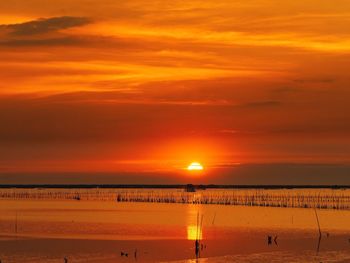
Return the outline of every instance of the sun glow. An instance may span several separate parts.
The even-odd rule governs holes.
[[[192,162],[187,168],[187,170],[192,171],[196,171],[203,170],[203,167],[200,163],[196,162]]]

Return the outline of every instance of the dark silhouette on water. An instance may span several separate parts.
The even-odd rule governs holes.
[[[200,244],[199,240],[195,240],[195,250],[196,258],[199,258],[200,256],[200,249],[199,248]]]
[[[196,234],[195,247],[195,252],[196,258],[199,258],[200,256],[200,252],[199,248],[200,244],[199,239],[199,211],[197,214]]]
[[[269,236],[268,234],[267,240],[267,244],[270,245],[272,244],[272,236]]]
[[[277,246],[278,245],[277,240],[278,236],[276,235],[273,239],[273,236],[268,235],[267,238],[267,243],[268,245],[272,245],[272,240],[273,240],[275,245]]]
[[[64,259],[64,263],[68,263],[68,260],[65,256]]]
[[[128,257],[128,253],[124,252],[121,252],[121,256],[123,256]]]

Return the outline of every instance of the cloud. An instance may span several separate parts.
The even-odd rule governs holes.
[[[303,84],[306,83],[332,83],[336,81],[335,79],[329,78],[315,78],[313,79],[295,79],[294,82]]]
[[[83,17],[79,17],[63,16],[61,17],[43,18],[36,20],[23,23],[19,24],[1,25],[0,29],[9,30],[11,35],[18,36],[28,36],[32,35],[43,34],[60,30],[84,25],[90,23],[90,19]]]
[[[0,42],[0,46],[9,47],[21,47],[44,46],[62,46],[79,44],[88,40],[83,38],[80,36],[72,36],[59,31],[61,30],[84,25],[91,22],[90,18],[82,17],[61,16],[61,17],[43,18],[19,24],[14,24],[0,25],[0,34],[1,38]]]

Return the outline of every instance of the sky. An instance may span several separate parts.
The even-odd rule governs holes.
[[[188,182],[230,184],[350,184],[350,2],[346,0],[329,1],[323,0],[233,0],[225,1],[187,0],[180,1],[134,0],[126,1],[104,0],[13,0],[0,2],[0,183],[184,183]],[[204,166],[202,173],[190,173],[185,168],[194,160]]]

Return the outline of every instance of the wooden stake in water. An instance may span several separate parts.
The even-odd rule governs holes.
[[[202,214],[201,219],[200,227],[199,240],[201,240],[202,234],[203,220],[204,214]]]
[[[212,224],[213,226],[216,218],[216,211],[215,213],[212,221]]]
[[[197,216],[196,231],[196,240],[198,240],[199,226],[199,212],[197,212]]]
[[[319,220],[316,208],[315,207],[315,211],[314,209],[316,217],[318,226],[319,234],[320,237],[322,235],[320,227]]]
[[[319,234],[318,242],[316,251],[316,255],[318,255],[320,248],[320,246],[322,235],[319,222],[318,216],[316,208],[315,207],[315,211],[314,209],[316,217],[318,226]]]
[[[196,258],[199,258],[200,256],[200,243],[199,238],[200,236],[199,229],[200,231],[199,226],[199,212],[197,212],[197,219],[196,234],[195,246],[195,250]]]

